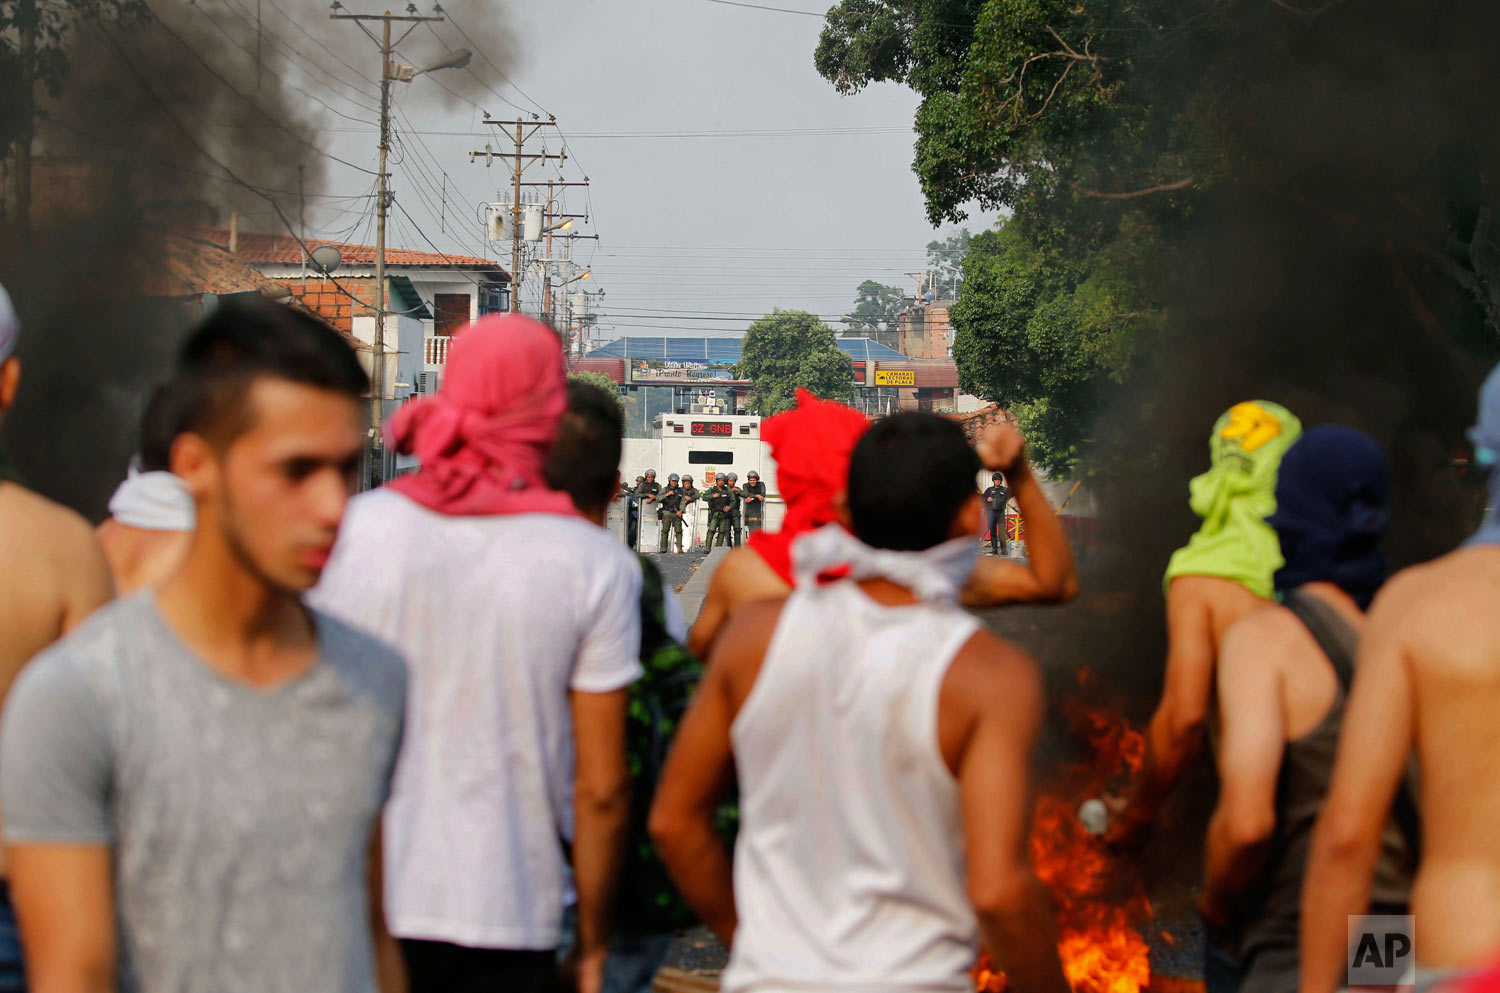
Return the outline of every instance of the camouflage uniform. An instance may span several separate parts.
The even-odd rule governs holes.
[[[659,553],[668,552],[668,534],[672,535],[675,541],[675,550],[680,554],[683,550],[683,530],[682,523],[684,499],[683,493],[675,476],[670,477],[668,485],[659,498],[658,502],[663,522],[660,530]]]
[[[719,545],[728,544],[730,539],[730,513],[734,503],[734,496],[727,486],[717,484],[708,491],[709,524],[705,547],[714,548],[716,540]],[[720,477],[720,481],[727,482],[724,477]]]
[[[743,492],[737,484],[738,476],[734,473],[730,473],[728,477],[730,484],[730,491],[733,496],[733,502],[730,517],[731,524],[730,537],[730,547],[738,548],[742,543],[741,512],[743,497]]]
[[[748,480],[742,488],[742,492],[745,499],[744,506],[745,531],[750,532],[761,529],[764,523],[766,487],[757,477],[753,480]]]

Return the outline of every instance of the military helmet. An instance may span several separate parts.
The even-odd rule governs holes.
[[[992,481],[999,481],[1003,480],[1003,473],[999,471],[992,472]]]
[[[680,480],[679,474],[673,473],[668,476],[669,482],[676,482]]]
[[[759,478],[758,472],[752,470],[747,473],[747,479],[751,479],[758,480]]]
[[[646,478],[653,478],[657,475],[656,470],[652,469],[648,469],[645,474]]]
[[[694,478],[690,475],[684,474],[682,478],[684,482],[692,482]]]
[[[737,481],[738,477],[734,472],[730,472],[727,477],[731,481]]]

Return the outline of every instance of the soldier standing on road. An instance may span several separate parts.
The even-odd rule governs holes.
[[[644,481],[644,476],[636,476],[634,485],[625,487],[623,494],[626,506],[626,543],[629,548],[635,549],[638,541],[639,521],[639,493]]]
[[[984,491],[985,508],[991,540],[991,553],[995,555],[1008,554],[1009,550],[1008,533],[1006,529],[1006,508],[1010,498],[1010,490],[1004,485],[1002,472],[994,472],[992,476],[992,485]]]
[[[660,486],[656,480],[656,470],[648,468],[645,474],[644,481],[636,488],[637,506],[637,541],[639,537],[639,522],[645,519],[645,514],[651,510],[657,510],[656,516],[660,520],[660,514],[655,505],[660,493]],[[633,550],[638,542],[632,542],[630,546]]]
[[[728,476],[731,494],[733,498],[730,514],[730,546],[737,549],[742,544],[741,521],[741,506],[743,498],[743,492],[737,484],[738,479],[737,474],[730,472]]]
[[[709,512],[709,525],[706,548],[714,548],[716,540],[720,546],[729,542],[730,514],[734,498],[728,487],[727,476],[719,475],[714,486],[710,491],[707,499]]]
[[[766,490],[765,484],[760,481],[758,473],[752,469],[747,475],[747,482],[742,488],[745,531],[753,532],[763,527]]]
[[[676,546],[675,551],[680,554],[683,550],[683,533],[684,495],[679,483],[679,476],[674,473],[669,475],[667,489],[660,495],[659,502],[662,525],[660,531],[659,552],[663,554],[667,553],[669,532],[674,536]]]
[[[694,484],[693,476],[684,474],[682,481],[684,520],[685,533],[689,536],[684,539],[686,544],[691,547],[695,544],[696,536],[696,506],[701,494]]]

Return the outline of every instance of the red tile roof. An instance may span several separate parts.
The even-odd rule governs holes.
[[[270,299],[285,301],[285,305],[316,317],[338,330],[356,350],[372,350],[351,335],[347,327],[341,327],[318,311],[292,296],[286,286],[263,276],[248,263],[218,246],[173,232],[157,232],[136,245],[137,250],[126,253],[134,272],[133,283],[144,295],[187,299],[209,294],[231,294],[255,291]]]
[[[299,265],[303,257],[303,249],[298,240],[288,235],[275,235],[241,230],[238,234],[236,256],[250,264],[276,264]],[[506,273],[499,262],[476,257],[398,249],[386,247],[386,266],[426,268],[483,269]],[[375,248],[371,246],[308,238],[306,242],[309,250],[328,244],[340,251],[345,266],[374,266]],[[186,235],[228,249],[230,232],[226,228],[193,226],[184,230]]]
[[[996,402],[976,411],[950,416],[960,425],[971,444],[976,442],[984,429],[994,424],[1002,423],[1010,420],[1009,414]]]

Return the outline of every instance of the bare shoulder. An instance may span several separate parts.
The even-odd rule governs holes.
[[[1388,581],[1376,598],[1369,614],[1368,639],[1406,647],[1420,640],[1426,655],[1449,644],[1467,655],[1469,649],[1489,647],[1500,640],[1500,627],[1495,620],[1492,607],[1500,593],[1500,546],[1474,546],[1459,549],[1430,562],[1405,569]]]
[[[1493,602],[1494,592],[1500,585],[1500,546],[1481,545],[1461,548],[1432,561],[1402,570],[1385,584],[1375,602],[1375,609],[1440,609],[1444,606],[1473,601]]]
[[[761,654],[768,645],[778,623],[786,600],[784,596],[765,598],[744,603],[734,608],[722,629],[720,637],[716,643],[725,647],[724,651],[715,651],[714,657],[731,654],[729,649],[751,651]]]
[[[1262,602],[1234,622],[1225,633],[1219,659],[1220,669],[1251,664],[1264,665],[1267,659],[1280,659],[1300,645],[1304,639],[1302,624],[1290,610],[1278,604]]]
[[[753,601],[740,605],[731,612],[724,624],[709,656],[707,680],[726,690],[737,711],[747,697],[760,671],[785,605],[785,597]]]
[[[722,587],[732,604],[742,603],[784,595],[789,592],[789,587],[758,553],[746,546],[731,551],[718,566],[710,585]]]
[[[6,483],[0,485],[0,533],[13,547],[25,544],[57,554],[92,556],[98,550],[98,542],[93,528],[82,515],[19,485]]]
[[[942,693],[943,701],[982,709],[1012,705],[1039,707],[1043,694],[1043,684],[1038,663],[1028,652],[981,627],[956,654],[943,680]]]

